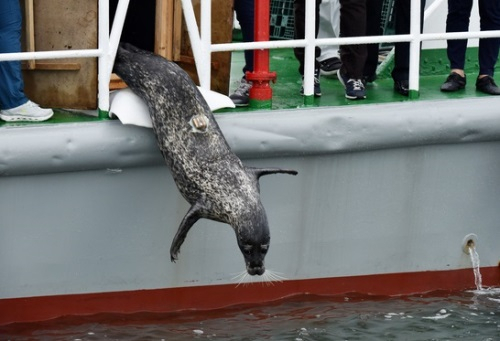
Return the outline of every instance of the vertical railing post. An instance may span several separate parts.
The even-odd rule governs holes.
[[[114,61],[116,56],[117,51],[120,41],[129,4],[130,0],[119,0],[117,8],[114,16],[113,25],[111,29],[110,37],[109,42],[109,49],[108,53],[110,61],[108,70],[108,74],[111,75]]]
[[[184,17],[188,33],[190,39],[199,81],[202,88],[210,89],[211,71],[211,0],[207,0],[201,1],[201,37],[203,37],[203,42],[200,36],[192,3],[192,0],[181,0]]]
[[[270,81],[275,81],[276,77],[276,72],[269,72],[269,49],[256,49],[254,52],[254,67],[252,72],[248,71],[246,74],[246,79],[252,82],[252,86],[249,92],[250,106],[254,108],[272,108],[272,89],[270,85]],[[254,5],[254,41],[268,41],[269,37],[270,21],[269,23],[270,11],[270,0],[255,0]]]
[[[99,118],[107,118],[110,104],[109,101],[109,87],[110,75],[109,71],[111,63],[109,53],[109,0],[99,0],[98,7],[99,19],[98,47],[99,51],[98,64],[98,112]]]
[[[412,40],[410,42],[410,49],[409,72],[409,99],[415,99],[419,97],[419,74],[420,52],[421,40],[420,36],[421,32],[421,0],[411,0],[411,8],[410,31],[410,35],[412,36]]]
[[[305,14],[305,37],[306,43],[304,53],[304,104],[309,105],[313,104],[314,98],[314,82],[313,78],[314,76],[315,54],[315,17],[316,19],[315,12],[316,1],[312,0],[304,2],[306,3]]]
[[[201,35],[201,48],[203,59],[203,68],[198,71],[199,75],[199,80],[201,88],[210,89],[211,85],[211,4],[212,0],[200,0],[201,6],[200,10],[201,14]],[[197,68],[201,65],[197,64]]]

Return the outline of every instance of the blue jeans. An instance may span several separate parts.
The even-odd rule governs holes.
[[[448,0],[448,12],[446,24],[446,32],[467,32],[469,28],[469,20],[473,3],[473,0]],[[499,54],[500,42],[500,38],[479,39],[479,65],[480,67],[479,74],[493,76],[495,64]],[[480,28],[481,31],[495,30],[500,30],[500,2],[496,0],[479,0]],[[467,44],[467,40],[447,40],[447,52],[451,69],[464,69]]]
[[[19,0],[0,0],[0,53],[12,53],[21,51],[21,35],[22,19]],[[21,69],[21,65],[20,61],[0,62],[0,109],[10,109],[26,103],[27,99],[24,93],[24,84]]]
[[[236,15],[238,21],[240,25],[244,42],[254,42],[254,0],[234,0],[234,8]],[[253,57],[254,50],[244,50],[245,58],[245,65],[243,69],[243,75],[248,71],[253,72],[254,56]]]

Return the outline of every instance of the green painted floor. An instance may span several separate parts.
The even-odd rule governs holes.
[[[66,123],[89,122],[97,121],[101,120],[97,116],[97,111],[90,111],[92,114],[88,112],[85,113],[74,110],[69,110],[54,108],[54,114],[52,118],[46,121],[40,122],[6,122],[0,119],[0,126],[11,127],[33,125],[37,125],[44,124],[42,125],[57,123]]]
[[[417,99],[411,99],[393,92],[393,83],[390,73],[392,66],[390,58],[379,69],[379,78],[373,83],[367,85],[367,99],[361,100],[347,100],[344,96],[344,89],[336,77],[321,76],[322,97],[313,99],[313,104],[307,107],[320,107],[354,105],[409,101],[415,101],[445,99],[453,99],[467,97],[480,97],[489,96],[475,90],[475,80],[478,71],[477,54],[477,48],[470,48],[467,52],[467,64],[466,71],[469,82],[464,90],[453,93],[442,93],[439,88],[449,72],[445,50],[422,50],[421,63],[420,91]],[[294,56],[292,49],[276,49],[270,51],[270,70],[278,73],[276,83],[272,84],[273,96],[271,109],[261,109],[248,107],[218,110],[216,114],[226,114],[246,112],[251,112],[257,110],[268,110],[302,108],[306,107],[303,96],[299,93],[301,86],[301,78],[298,72],[298,63]],[[20,126],[34,124],[69,123],[93,121],[98,121],[100,118],[83,113],[59,109],[55,109],[54,117],[45,122],[38,122],[8,123],[0,120],[0,126]],[[230,94],[237,87],[242,76],[242,70],[244,63],[244,55],[242,51],[235,51],[232,56],[232,61],[230,85]],[[497,63],[497,74],[499,68]]]
[[[410,99],[393,91],[393,81],[389,74],[393,64],[389,61],[383,65],[386,67],[379,68],[380,75],[376,81],[367,85],[367,99],[361,100],[349,100],[344,97],[344,88],[335,76],[320,76],[322,96],[314,99],[314,106],[322,107],[327,106],[336,106],[411,101],[461,98],[466,97],[477,97],[490,96],[476,91],[475,86],[475,79],[477,75],[478,66],[474,59],[478,49],[470,49],[468,56],[468,67],[466,71],[468,75],[468,82],[466,89],[453,93],[445,93],[438,90],[446,78],[449,72],[447,64],[446,54],[445,50],[422,51],[422,60],[419,95],[417,99]],[[273,93],[272,110],[304,107],[304,98],[299,93],[301,86],[301,78],[298,72],[298,63],[293,54],[292,49],[276,49],[271,51],[270,70],[278,73],[276,83],[272,84]],[[242,75],[242,67],[244,63],[244,56],[242,51],[233,52],[230,92],[234,91]],[[251,108],[238,108],[218,111],[226,113],[259,110]]]

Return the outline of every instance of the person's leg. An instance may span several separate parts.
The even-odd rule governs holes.
[[[469,27],[470,17],[473,1],[471,0],[448,0],[448,13],[446,23],[446,32],[467,32]],[[467,46],[467,39],[461,39],[457,40],[447,40],[447,53],[450,64],[450,69],[453,71],[457,71],[462,77],[464,76],[463,72],[465,64],[465,58]]]
[[[353,37],[364,36],[366,33],[366,0],[341,0],[341,9],[340,14],[341,18],[340,23],[340,33],[342,37]],[[363,71],[366,59],[366,44],[360,44],[358,45],[345,45],[340,47],[340,52],[342,63],[341,72],[349,76],[349,78],[360,79],[363,77]]]
[[[399,42],[395,44],[395,65],[391,75],[395,81],[403,81],[408,82],[409,76],[409,42]],[[410,14],[411,0],[395,0],[394,6],[395,24],[395,34],[408,34],[410,31]],[[423,18],[425,6],[425,0],[421,0],[421,32],[423,28]]]
[[[462,39],[458,40],[447,40],[447,55],[450,62],[450,73],[443,84],[441,85],[440,90],[446,92],[453,92],[465,88],[466,82],[466,76],[464,72],[465,60],[467,45],[467,39]],[[448,11],[446,23],[446,32],[467,32],[469,27],[470,17],[472,6],[472,0],[448,0]]]
[[[236,15],[236,17],[240,25],[243,39],[244,42],[250,42],[254,41],[254,0],[234,0],[234,8]],[[252,85],[252,83],[246,80],[246,71],[253,72],[254,56],[254,50],[244,50],[245,63],[243,70],[243,76],[236,90],[229,96],[230,98],[236,106],[247,106],[249,103],[249,91]]]
[[[305,39],[305,0],[294,0],[294,13],[295,35],[295,39]],[[322,52],[318,45],[315,49],[314,72],[314,96],[321,96],[320,77],[320,64],[317,59]],[[301,76],[304,76],[305,48],[294,48],[294,53],[299,63],[299,72]],[[319,25],[319,11],[322,0],[316,0],[315,11],[315,37],[318,37]],[[303,85],[299,93],[304,94]]]
[[[339,0],[329,0],[321,2],[319,13],[319,25],[318,38],[332,38],[339,37],[340,29],[340,7]],[[338,45],[328,45],[326,46],[321,46],[321,54],[318,58],[319,61],[323,61],[331,58],[338,57]]]
[[[381,16],[383,0],[368,0],[366,4],[366,35],[371,36],[382,35]],[[375,44],[367,44],[367,56],[365,64],[363,73],[365,81],[371,82],[376,79],[376,71],[378,64],[379,47],[379,43]]]
[[[19,0],[0,0],[0,53],[12,53],[21,51],[21,42],[20,44],[22,21]],[[26,103],[28,100],[24,93],[24,84],[21,69],[21,63],[17,61],[0,62],[0,109],[9,109],[14,108]]]
[[[240,25],[244,43],[245,42],[254,42],[254,0],[234,0],[234,8],[236,15],[236,17]],[[244,50],[245,58],[245,65],[243,69],[244,75],[248,71],[253,71],[253,50]]]
[[[338,72],[338,76],[339,80],[343,85],[345,89],[345,97],[349,99],[362,99],[366,98],[366,94],[364,85],[362,81],[364,67],[366,60],[366,44],[361,44],[357,45],[342,45],[340,48],[340,53],[342,65]],[[366,33],[366,0],[341,0],[341,23],[340,21],[341,28],[340,35],[343,37],[351,37],[364,36]]]
[[[305,0],[294,0],[294,15],[295,35],[295,39],[305,39]],[[299,72],[302,76],[304,73],[304,48],[294,48],[294,53],[296,57],[299,62]],[[315,24],[315,36],[317,37],[319,29],[319,5],[321,4],[321,0],[316,0]],[[315,52],[315,57],[318,58],[321,53],[321,49],[317,46]],[[319,69],[319,62],[315,60],[315,70]]]
[[[319,27],[318,38],[330,38],[339,37],[340,29],[340,5],[339,0],[323,0],[320,6],[319,15]],[[341,66],[341,62],[339,56],[339,45],[321,45],[321,54],[317,59],[320,63],[321,75],[334,75]]]
[[[50,109],[43,109],[28,99],[24,93],[24,85],[23,76],[21,70],[21,63],[18,61],[0,62],[0,119],[7,121],[43,121],[51,118],[54,112]],[[0,0],[0,53],[12,53],[21,51],[21,35],[22,19],[19,0]]]
[[[500,38],[479,39],[479,63],[480,69],[478,78],[476,82],[476,89],[485,93],[492,95],[500,95],[500,89],[496,84],[493,78],[495,64],[499,56]],[[481,31],[496,30],[500,30],[500,5],[499,1],[483,0],[479,0],[479,10]]]
[[[479,39],[479,64],[480,68],[479,75],[483,75],[494,76],[494,68],[499,55],[500,42],[500,38]],[[479,0],[480,27],[481,31],[500,30],[500,1],[483,0]]]

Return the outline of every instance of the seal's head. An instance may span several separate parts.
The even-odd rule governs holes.
[[[265,269],[264,260],[269,248],[270,242],[270,234],[266,215],[262,207],[262,212],[256,213],[254,210],[252,216],[245,220],[241,220],[234,226],[236,233],[238,245],[245,261],[247,273],[250,275],[264,275]]]

